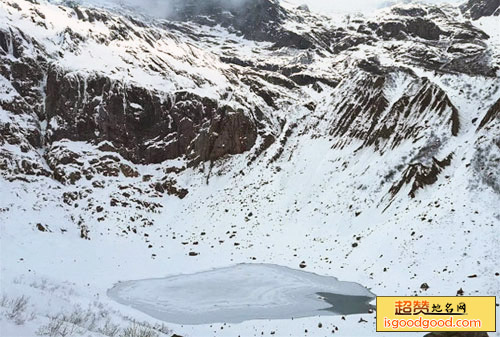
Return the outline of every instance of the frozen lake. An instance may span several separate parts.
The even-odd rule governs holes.
[[[240,264],[235,266],[187,275],[180,275],[163,278],[121,282],[108,291],[108,296],[118,302],[132,307],[158,319],[171,323],[184,324],[237,323],[248,320],[263,319],[286,319],[324,315],[341,315],[367,313],[371,307],[368,303],[376,296],[358,283],[340,281],[333,277],[324,276],[276,265],[264,264]]]

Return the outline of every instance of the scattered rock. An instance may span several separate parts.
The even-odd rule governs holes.
[[[90,232],[87,226],[83,224],[81,224],[80,227],[80,236],[81,238],[86,240],[90,240],[89,233]]]
[[[46,232],[48,231],[47,228],[40,223],[37,223],[36,226],[38,230],[42,232]]]
[[[139,175],[139,173],[130,166],[126,164],[120,164],[120,169],[122,173],[125,177],[130,177],[128,178],[134,177],[138,177]]]

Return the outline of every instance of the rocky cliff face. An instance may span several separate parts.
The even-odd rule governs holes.
[[[54,120],[57,126],[49,129],[48,141],[52,142],[64,139],[92,142],[110,141],[123,157],[137,163],[160,163],[166,160],[189,155],[191,159],[208,160],[215,160],[227,154],[238,154],[247,151],[254,145],[256,137],[256,128],[253,121],[242,111],[233,111],[229,106],[219,106],[216,100],[199,96],[193,93],[179,91],[166,96],[155,90],[148,90],[138,86],[111,80],[105,77],[91,77],[60,73],[60,71],[50,69],[47,75],[47,81],[45,107],[47,114],[46,118]],[[222,136],[216,136],[211,139],[204,138],[203,142],[193,142],[206,128],[211,135],[221,132]]]
[[[356,19],[339,25],[302,9],[284,8],[274,0],[246,1],[239,7],[217,2],[199,4],[195,1],[176,4],[167,21],[142,22],[99,9],[61,6],[57,9],[73,23],[60,28],[43,12],[45,7],[35,4],[6,2],[2,5],[6,21],[0,31],[3,124],[2,144],[19,147],[19,155],[3,148],[2,162],[3,172],[56,176],[57,158],[52,152],[61,141],[86,142],[101,151],[119,153],[123,159],[136,164],[158,163],[184,157],[189,167],[257,149],[252,157],[266,150],[294,118],[287,111],[301,104],[316,118],[312,120],[304,114],[302,124],[308,130],[326,130],[323,136],[333,137],[336,148],[359,142],[384,154],[408,141],[430,138],[442,144],[465,131],[461,123],[460,111],[449,98],[445,88],[433,81],[418,75],[419,69],[449,76],[483,76],[496,82],[499,65],[487,43],[489,35],[467,22],[457,19],[457,13],[431,6],[405,6],[391,8],[377,17]],[[471,13],[480,6],[484,15],[494,14],[495,1],[471,2],[461,9]],[[225,39],[218,36],[220,29],[226,29],[235,36]],[[496,117],[491,111],[482,120],[480,128]],[[17,24],[29,18],[33,28],[26,29]],[[315,95],[332,98],[330,102],[315,101]],[[380,51],[397,62],[382,61]],[[254,57],[244,51],[253,44]],[[68,164],[76,159],[61,159],[60,164]],[[362,49],[367,57],[356,56]],[[277,48],[287,48],[284,54]],[[95,52],[103,54],[93,59]]]
[[[472,19],[475,20],[485,16],[500,16],[500,1],[496,0],[469,0],[460,7],[463,13],[464,13]]]

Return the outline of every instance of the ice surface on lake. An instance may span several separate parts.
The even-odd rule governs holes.
[[[172,276],[164,278],[121,282],[108,291],[109,296],[120,303],[131,306],[151,316],[167,322],[181,324],[204,324],[220,322],[233,323],[256,319],[285,319],[323,315],[366,313],[370,307],[369,303],[375,295],[357,283],[339,281],[334,277],[328,277],[276,265],[264,264],[240,264],[235,266],[187,275]]]

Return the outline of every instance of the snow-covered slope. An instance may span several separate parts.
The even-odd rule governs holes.
[[[240,263],[272,263],[362,284],[378,295],[499,295],[500,195],[500,39],[497,16],[485,16],[471,22],[466,7],[411,4],[387,8],[371,16],[330,18],[272,0],[259,0],[234,8],[208,6],[194,13],[185,6],[167,20],[136,14],[129,8],[97,8],[47,2],[0,0],[0,185],[1,275],[2,293],[0,322],[3,336],[29,336],[55,333],[64,329],[76,335],[121,336],[128,329],[147,330],[159,336],[225,336],[273,334],[280,336],[322,335],[362,336],[375,335],[375,314],[315,317],[289,320],[261,320],[232,324],[179,325],[162,322],[109,299],[105,293],[117,282],[199,272]],[[15,302],[22,295],[29,297],[25,310],[14,312]]]

